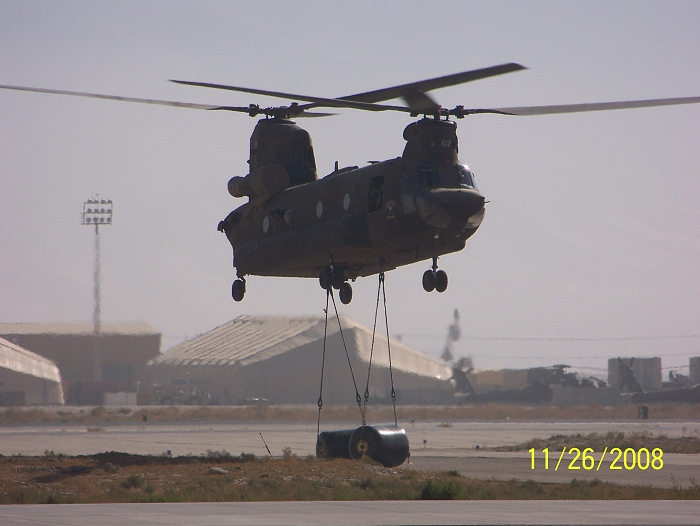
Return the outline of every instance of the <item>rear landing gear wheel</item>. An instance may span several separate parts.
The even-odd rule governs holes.
[[[422,283],[423,287],[426,292],[432,292],[436,288],[436,284],[437,280],[436,273],[434,270],[428,270],[423,274]]]
[[[245,283],[242,279],[238,279],[233,282],[232,289],[232,296],[235,301],[239,302],[243,300],[245,293]]]
[[[440,293],[444,292],[447,288],[448,284],[448,278],[447,273],[443,270],[438,270],[435,274],[436,278],[435,285],[435,290]]]
[[[350,283],[346,282],[341,285],[339,292],[339,297],[341,302],[346,305],[350,303],[352,300],[353,291]]]

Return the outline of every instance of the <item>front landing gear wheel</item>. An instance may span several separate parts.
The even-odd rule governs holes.
[[[438,270],[435,274],[436,278],[435,285],[435,290],[440,293],[444,292],[447,288],[448,284],[448,278],[447,273],[443,270]]]
[[[428,270],[423,274],[422,283],[423,287],[426,292],[432,292],[436,287],[437,279],[435,270]]]
[[[232,296],[235,301],[239,302],[243,300],[245,293],[245,283],[242,279],[238,279],[233,282],[232,289]]]
[[[321,269],[319,276],[319,283],[321,287],[325,290],[330,290],[332,286],[333,282],[333,273],[330,267],[325,267]]]
[[[346,280],[345,273],[344,269],[340,268],[333,268],[333,281],[332,286],[336,289],[341,291],[342,287]]]
[[[346,305],[352,301],[353,290],[350,284],[346,282],[341,285],[339,292],[339,297],[341,302]]]

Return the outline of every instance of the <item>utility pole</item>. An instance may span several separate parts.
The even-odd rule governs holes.
[[[97,193],[93,198],[86,201],[83,206],[83,212],[81,216],[81,224],[90,226],[94,225],[95,233],[94,258],[94,308],[93,312],[94,342],[93,380],[99,382],[103,380],[102,373],[101,332],[100,319],[100,270],[101,266],[100,259],[100,247],[99,226],[111,225],[113,205],[112,200],[107,200],[101,199]]]

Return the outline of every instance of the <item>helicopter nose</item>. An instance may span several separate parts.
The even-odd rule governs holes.
[[[476,190],[472,189],[460,190],[460,195],[461,205],[465,214],[469,217],[476,215],[484,209],[485,201],[485,197]]]
[[[454,218],[458,218],[466,220],[478,213],[484,208],[485,198],[476,190],[469,188],[461,188],[459,189],[446,189],[434,190],[433,197],[441,207]]]
[[[483,215],[485,199],[478,191],[468,188],[438,188],[425,193],[417,193],[416,198],[416,204],[422,218],[429,225],[438,228],[456,228],[460,230],[468,224],[472,217]],[[479,227],[477,223],[473,228]]]

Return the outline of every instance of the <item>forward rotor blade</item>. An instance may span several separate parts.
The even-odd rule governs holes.
[[[543,106],[509,107],[511,108],[497,108],[486,110],[472,110],[468,113],[498,113],[512,115],[527,116],[570,113],[613,110],[639,108],[665,106],[700,103],[700,97],[683,97],[679,98],[671,98],[613,102],[575,104]]]
[[[333,116],[337,115],[337,113],[325,112],[312,112],[304,111],[300,113],[293,115],[292,118],[311,118],[320,117]]]
[[[413,115],[422,113],[427,114],[434,114],[440,112],[441,108],[434,100],[425,93],[416,89],[408,89],[402,94],[402,98],[406,101]]]
[[[4,85],[0,85],[0,89],[16,90],[43,93],[83,97],[130,102],[157,105],[170,106],[206,110],[213,110],[221,108],[221,106],[160,100],[135,98],[100,94],[49,89],[16,86]],[[240,111],[248,112],[248,108],[241,108]]]
[[[521,70],[527,68],[514,62],[501,65],[444,76],[359,94],[346,96],[335,99],[273,91],[208,83],[176,80],[171,81],[180,84],[219,89],[284,98],[290,100],[298,100],[310,103],[299,108],[306,109],[314,107],[333,107],[358,109],[372,111],[399,111],[411,113],[432,113],[440,111],[440,106],[424,93],[432,90]],[[396,98],[404,98],[410,107],[387,105],[380,105],[375,103]]]
[[[409,108],[401,106],[382,105],[360,102],[348,101],[344,100],[303,95],[274,91],[207,83],[175,80],[170,81],[180,84],[203,87],[263,95],[281,98],[289,100],[298,100],[313,103],[313,106],[307,105],[304,107],[330,107],[358,109],[372,111],[385,111],[389,110],[396,111],[410,112]]]
[[[527,69],[522,65],[514,63],[509,63],[501,65],[469,71],[401,85],[363,93],[341,97],[338,99],[349,101],[373,103],[403,97],[404,94],[412,90],[416,90],[424,93],[433,90],[512,72]]]

